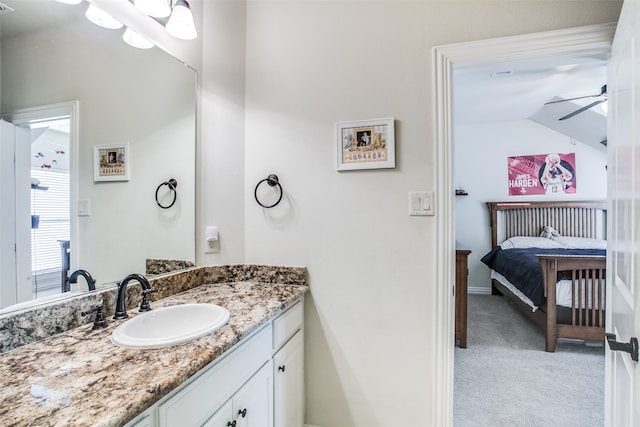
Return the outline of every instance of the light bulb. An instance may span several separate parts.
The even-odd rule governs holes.
[[[123,40],[128,44],[133,47],[144,49],[150,49],[156,45],[143,36],[127,27],[123,35]]]
[[[198,36],[195,28],[193,16],[190,10],[188,3],[184,0],[176,0],[176,2],[168,22],[166,25],[166,29],[168,33],[177,38],[185,40],[193,40]]]
[[[142,12],[152,17],[161,18],[168,17],[171,13],[171,8],[167,0],[134,0],[134,5]]]
[[[95,24],[104,28],[111,29],[118,29],[123,27],[123,24],[101,9],[91,3],[85,13],[85,15],[88,19]]]

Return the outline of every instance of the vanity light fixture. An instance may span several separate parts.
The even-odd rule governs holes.
[[[152,17],[157,18],[164,18],[168,17],[171,13],[171,8],[169,2],[166,0],[134,0],[133,2],[136,7],[142,12]]]
[[[192,40],[197,38],[197,32],[195,27],[194,20],[189,4],[186,0],[132,0],[136,8],[166,27],[165,28],[170,35],[181,40]],[[92,22],[101,27],[109,29],[119,29],[125,26],[121,22],[94,4],[90,3],[84,15]],[[130,45],[137,48],[146,49],[153,48],[155,44],[142,35],[127,27],[122,37],[125,42]],[[58,2],[68,4],[79,4],[84,0],[57,0]]]
[[[149,49],[155,46],[153,42],[149,41],[148,39],[131,29],[127,27],[122,37],[125,42],[131,46],[142,49]]]
[[[168,22],[167,23],[165,28],[169,34],[179,39],[186,40],[192,40],[196,38],[197,34],[194,23],[194,19],[190,9],[190,7],[186,0],[176,0]]]
[[[90,21],[99,26],[104,28],[111,29],[118,29],[123,27],[123,24],[119,21],[93,4],[90,4],[85,13],[85,15]]]

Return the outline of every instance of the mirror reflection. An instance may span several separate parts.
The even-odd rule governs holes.
[[[0,15],[1,54],[0,59],[0,111],[4,120],[2,124],[0,166],[2,207],[0,225],[0,307],[18,308],[20,303],[35,298],[49,298],[64,291],[86,292],[89,287],[83,275],[69,284],[69,275],[76,270],[85,270],[96,282],[97,287],[112,283],[131,273],[151,274],[192,265],[195,260],[195,126],[196,80],[195,71],[159,49],[140,50],[123,43],[121,32],[97,27],[83,16],[88,4],[69,5],[50,0],[2,0],[14,11]],[[157,186],[175,179],[176,202],[168,209],[159,208],[155,198]],[[169,186],[162,185],[158,197],[172,199]],[[16,161],[14,170],[6,160],[8,151],[13,151]],[[157,271],[147,269],[149,260],[160,260]],[[98,174],[101,163],[112,175]],[[120,166],[127,166],[126,174],[120,174]]]

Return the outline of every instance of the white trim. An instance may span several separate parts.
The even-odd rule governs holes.
[[[438,206],[436,244],[436,280],[434,336],[435,362],[433,366],[433,396],[432,425],[449,426],[453,425],[453,369],[454,301],[452,287],[454,280],[454,257],[455,249],[454,228],[453,139],[453,69],[523,59],[594,55],[608,59],[616,24],[610,23],[495,39],[439,46],[433,47],[433,120],[436,151],[436,193]]]
[[[69,163],[70,171],[70,183],[71,187],[70,192],[71,207],[70,226],[70,238],[72,250],[70,254],[70,266],[71,270],[77,269],[77,261],[80,250],[77,237],[77,202],[79,159],[79,101],[75,100],[60,103],[20,109],[8,114],[8,119],[16,126],[23,125],[45,118],[49,118],[59,116],[70,116],[70,129],[69,133],[70,155]]]
[[[477,286],[475,287],[469,287],[467,288],[468,292],[467,291],[468,294],[481,295],[491,295],[491,288],[489,287],[483,287]]]

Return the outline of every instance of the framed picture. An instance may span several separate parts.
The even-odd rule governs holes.
[[[98,145],[94,146],[94,181],[129,181],[131,160],[129,154],[129,149],[128,144],[113,144],[109,145]]]
[[[394,118],[379,119],[337,123],[337,171],[348,170],[391,168],[395,168],[395,151]]]

